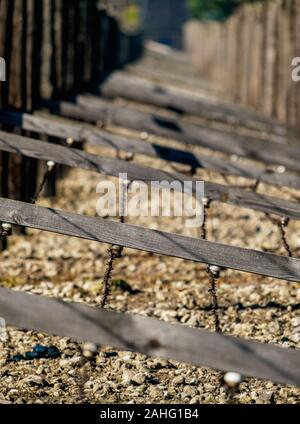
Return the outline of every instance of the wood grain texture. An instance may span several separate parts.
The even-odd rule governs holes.
[[[207,330],[190,328],[186,326],[170,324],[151,318],[134,315],[117,313],[98,308],[93,308],[80,304],[61,301],[0,288],[0,316],[4,318],[7,324],[24,329],[96,343],[98,345],[108,345],[122,350],[140,352],[145,354],[225,371],[236,371],[243,375],[267,379],[280,383],[300,386],[300,351],[292,350],[209,332]]]
[[[279,124],[267,117],[249,110],[240,106],[198,96],[193,96],[183,93],[175,88],[168,87],[164,84],[158,84],[141,77],[133,76],[124,72],[116,72],[105,81],[100,88],[103,96],[110,98],[116,98],[120,97],[135,101],[165,108],[187,114],[197,115],[207,119],[225,122],[232,120],[241,126],[259,129],[266,131],[270,131],[281,135],[287,131],[285,127]]]
[[[180,121],[151,114],[124,107],[119,106],[113,103],[94,96],[77,96],[77,105],[69,103],[63,102],[56,106],[57,110],[64,116],[82,120],[94,123],[101,120],[105,122],[107,121],[123,127],[141,131],[146,131],[152,134],[173,139],[184,143],[198,146],[220,151],[228,154],[232,154],[272,165],[276,164],[281,165],[292,171],[300,172],[300,163],[298,159],[300,151],[299,147],[273,142],[266,142],[249,137],[233,134],[223,132],[219,130],[203,128],[192,124],[182,123]]]
[[[204,168],[216,172],[228,175],[239,176],[282,187],[283,186],[296,189],[300,189],[300,177],[287,172],[283,174],[260,167],[204,155],[200,155],[183,150],[171,148],[158,144],[116,135],[96,128],[92,129],[82,126],[75,120],[74,125],[57,120],[28,114],[21,114],[13,112],[4,111],[0,111],[0,122],[15,127],[20,127],[25,130],[56,137],[63,139],[70,137],[79,142],[85,142],[118,151],[122,150],[136,154],[140,154],[182,164],[188,164],[193,168]]]
[[[300,260],[276,255],[259,251],[224,245],[195,238],[187,237],[165,232],[152,230],[137,226],[129,225],[107,220],[85,216],[53,209],[34,206],[26,203],[0,198],[0,221],[32,228],[99,242],[107,243],[150,252],[167,256],[180,258],[192,261],[219,266],[291,281],[300,281]]]
[[[196,179],[177,173],[171,173],[158,169],[142,166],[134,163],[130,163],[120,160],[87,153],[79,150],[52,144],[0,131],[0,150],[42,160],[51,160],[59,164],[77,168],[85,169],[106,175],[119,177],[120,173],[127,173],[129,179],[134,180],[147,182],[147,183],[155,181],[161,182],[165,181],[170,182],[178,181],[181,183],[180,190],[182,191],[183,184],[188,180],[193,182],[193,194],[196,194]],[[235,205],[282,216],[297,220],[300,220],[300,207],[299,203],[293,202],[240,189],[233,187],[210,182],[205,182],[205,196],[212,200]]]

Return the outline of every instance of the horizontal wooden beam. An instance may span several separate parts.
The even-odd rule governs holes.
[[[288,129],[275,121],[258,113],[246,109],[240,106],[215,100],[200,96],[193,96],[162,83],[154,83],[148,79],[141,77],[133,76],[123,71],[114,73],[100,86],[101,94],[108,98],[124,98],[133,101],[160,107],[176,111],[181,114],[189,114],[202,117],[206,119],[224,122],[233,122],[238,125],[264,131],[269,131],[274,134],[284,135],[288,133]]]
[[[182,191],[184,183],[188,180],[193,182],[193,193],[195,193],[196,185],[197,180],[177,173],[171,173],[158,169],[142,166],[134,163],[130,163],[120,160],[87,153],[80,150],[44,142],[13,134],[0,131],[0,150],[42,160],[51,160],[59,164],[77,168],[86,169],[105,175],[114,176],[118,177],[122,173],[127,173],[129,180],[143,181],[149,183],[155,181],[161,182],[165,181],[170,182],[178,181],[182,184],[174,189]],[[300,220],[300,204],[277,198],[263,195],[245,190],[233,187],[210,182],[204,182],[205,196],[212,200],[235,205],[282,216],[287,217],[291,219]]]
[[[137,226],[124,224],[99,218],[90,217],[48,208],[44,208],[21,202],[0,198],[0,221],[27,227],[99,242],[117,245],[197,262],[268,276],[291,281],[300,281],[300,260],[276,255],[259,251],[235,247],[211,242],[200,239],[182,236],[165,232],[152,230]]]
[[[244,157],[253,160],[272,165],[276,164],[283,166],[292,171],[300,172],[300,163],[298,160],[300,153],[300,148],[286,144],[282,144],[274,142],[259,140],[249,137],[223,132],[219,130],[203,128],[176,120],[120,106],[99,97],[91,96],[77,96],[77,104],[62,102],[55,105],[56,111],[60,113],[61,115],[94,123],[98,121],[111,122],[117,125],[139,131],[145,131],[152,134],[173,139],[186,144],[190,144],[215,150],[240,157]]]
[[[187,164],[194,168],[204,168],[221,174],[239,176],[246,178],[257,180],[261,182],[282,187],[283,186],[295,189],[300,189],[300,177],[286,172],[284,173],[274,172],[255,165],[249,165],[224,159],[203,155],[199,155],[188,151],[171,148],[161,145],[131,138],[119,136],[96,128],[89,128],[82,126],[76,121],[67,123],[53,117],[49,118],[23,113],[0,111],[0,122],[13,127],[19,127],[25,130],[56,137],[66,139],[71,137],[75,141],[96,145],[118,151],[122,150],[136,154],[140,154],[182,164]]]
[[[98,345],[106,345],[127,351],[140,352],[144,354],[225,371],[235,371],[247,376],[262,378],[285,384],[300,385],[300,352],[295,350],[283,348],[209,332],[202,329],[194,329],[186,326],[170,324],[155,319],[135,315],[118,313],[76,303],[72,303],[0,288],[0,316],[4,318],[7,324],[23,329],[36,331],[58,336],[92,342]]]

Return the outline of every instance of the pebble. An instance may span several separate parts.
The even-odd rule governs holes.
[[[22,380],[21,383],[22,384],[26,385],[43,387],[48,385],[48,383],[42,377],[35,375],[30,375]]]
[[[79,356],[74,357],[69,359],[62,359],[59,361],[59,365],[62,367],[69,367],[73,366],[80,365],[82,358]]]
[[[133,375],[131,379],[131,383],[135,384],[136,385],[141,385],[145,383],[146,379],[145,375],[141,373],[139,373],[134,375]]]
[[[295,343],[297,344],[300,343],[300,333],[295,333],[297,334],[294,334],[290,336],[290,340],[291,340]]]
[[[133,374],[132,372],[124,372],[122,378],[122,383],[125,385],[130,385],[131,383],[132,378]]]
[[[209,392],[213,392],[216,388],[217,387],[211,384],[205,384],[204,387],[205,391]]]
[[[180,375],[176,377],[172,380],[173,385],[176,386],[183,384],[184,384],[185,380],[183,376],[181,375]]]
[[[183,391],[181,397],[184,398],[188,397],[191,398],[195,397],[197,394],[198,393],[196,389],[190,386],[185,386],[183,389]]]
[[[300,317],[295,317],[297,318],[293,318],[291,321],[291,323],[293,327],[297,327],[300,326]]]
[[[194,377],[190,376],[186,376],[188,377],[185,377],[185,383],[189,385],[197,385],[198,383],[198,379]]]

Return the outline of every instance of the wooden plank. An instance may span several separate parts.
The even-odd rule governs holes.
[[[225,371],[236,371],[243,375],[267,379],[280,383],[300,386],[300,352],[298,351],[209,332],[203,329],[197,329],[177,324],[170,324],[151,318],[135,315],[118,313],[76,303],[72,303],[0,288],[0,316],[4,318],[7,324],[24,329],[36,331],[58,336],[92,342],[98,345],[106,345],[127,351],[140,352],[144,354],[178,361]]]
[[[179,112],[203,117],[210,120],[215,120],[223,122],[230,122],[231,119],[236,123],[243,126],[272,132],[281,135],[288,132],[287,128],[277,123],[269,118],[235,105],[223,103],[219,101],[198,96],[192,96],[185,94],[174,88],[170,88],[163,84],[156,84],[144,78],[133,76],[123,71],[112,74],[101,86],[101,94],[108,98],[115,98],[120,97],[139,102],[174,110]]]
[[[85,216],[53,209],[39,207],[17,201],[0,198],[0,221],[32,228],[99,242],[107,243],[150,252],[167,256],[174,257],[207,264],[217,265],[223,267],[277,278],[290,281],[300,281],[300,260],[276,255],[259,251],[224,245],[203,240],[164,232],[97,218]]]
[[[205,96],[216,98],[218,94],[218,90],[216,86],[211,84],[207,81],[202,80],[200,77],[188,77],[183,74],[180,75],[173,72],[171,70],[167,72],[157,67],[150,67],[145,64],[139,62],[126,66],[126,71],[134,75],[152,80],[153,82],[163,84],[174,85],[182,89],[186,90],[193,91],[197,90],[197,92],[205,93]]]
[[[240,176],[256,180],[273,185],[283,186],[295,189],[300,189],[300,177],[289,173],[282,174],[277,172],[273,172],[260,167],[208,156],[196,154],[182,150],[171,148],[161,145],[140,140],[118,136],[96,128],[92,129],[82,126],[78,122],[70,123],[66,123],[58,120],[50,119],[33,115],[4,111],[0,111],[0,122],[13,127],[20,127],[25,130],[56,137],[64,139],[71,137],[74,141],[97,145],[118,151],[122,150],[136,154],[141,154],[173,162],[184,164],[188,164],[193,168],[204,168],[216,172],[228,175]]]
[[[161,170],[143,166],[133,163],[129,163],[121,160],[99,156],[78,150],[58,145],[51,144],[5,132],[0,131],[0,150],[42,160],[51,160],[62,165],[90,170],[101,174],[119,177],[119,173],[127,173],[129,179],[147,182],[157,181],[161,182],[165,181],[169,182],[178,181],[182,184],[180,191],[187,177],[177,173],[171,173]],[[300,207],[299,203],[293,202],[240,189],[233,187],[210,182],[205,182],[205,196],[212,200],[235,205],[282,216],[297,220],[300,220]],[[192,181],[195,183],[198,179],[188,177],[188,181]],[[195,193],[196,186],[193,183],[193,193]]]
[[[77,96],[78,105],[65,102],[53,105],[54,111],[59,113],[64,116],[94,123],[100,120],[106,122],[111,122],[122,127],[129,128],[140,131],[146,131],[152,134],[173,139],[185,143],[198,146],[221,151],[228,154],[232,154],[272,165],[276,164],[281,165],[292,171],[300,172],[300,163],[298,159],[300,149],[297,147],[271,142],[266,142],[252,138],[238,135],[234,135],[216,130],[201,128],[191,124],[185,124],[177,121],[119,106],[99,98],[90,96]]]

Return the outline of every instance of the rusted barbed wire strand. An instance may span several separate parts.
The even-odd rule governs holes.
[[[207,267],[207,272],[209,280],[210,285],[209,292],[211,296],[211,310],[213,314],[215,331],[221,334],[221,326],[219,316],[219,308],[217,292],[217,281],[219,277],[220,272],[218,267],[211,267],[209,264]],[[201,237],[203,240],[207,240],[207,220],[208,212],[211,206],[212,201],[207,198],[203,198],[203,219],[201,229]]]
[[[220,275],[218,271],[216,272],[213,271],[211,266],[207,266],[207,271],[209,278],[210,287],[209,292],[211,296],[212,301],[211,308],[213,314],[215,331],[218,333],[222,333],[221,326],[219,316],[219,308],[217,290],[217,281]]]
[[[31,201],[32,204],[35,205],[39,198],[50,176],[54,171],[56,169],[56,165],[54,162],[50,161],[48,162],[47,163],[47,168],[40,183],[34,196]]]
[[[287,254],[291,259],[293,256],[290,246],[287,240],[286,229],[289,223],[289,219],[287,218],[281,218],[283,219],[279,220],[278,225],[280,232],[282,242]]]
[[[287,238],[286,231],[286,227],[288,226],[290,219],[285,217],[283,217],[280,219],[273,218],[270,214],[266,213],[265,212],[265,216],[275,225],[279,228],[281,238],[284,248],[287,253],[288,257],[293,257],[293,255],[289,244]],[[254,193],[255,192],[256,192],[260,183],[260,182],[258,178],[252,189]]]
[[[203,220],[201,228],[201,237],[203,240],[207,240],[207,219],[208,211],[210,208],[211,204],[211,200],[206,198],[204,198],[203,201]]]
[[[251,188],[251,190],[255,193],[256,193],[258,189],[261,182],[260,179],[257,179]]]
[[[292,258],[293,256],[292,251],[288,242],[286,233],[286,229],[289,223],[290,219],[286,217],[283,217],[280,219],[273,218],[270,214],[266,213],[265,216],[275,225],[279,228],[282,243],[285,250],[288,256]]]
[[[222,330],[219,315],[219,306],[217,288],[217,281],[220,276],[220,268],[208,265],[206,271],[208,276],[209,282],[209,286],[210,286],[208,291],[211,297],[211,301],[210,310],[212,313],[214,321],[214,328],[217,333],[222,333]],[[207,223],[208,213],[211,207],[212,200],[208,198],[203,198],[203,219],[201,229],[201,237],[203,240],[207,240]],[[221,388],[224,384],[223,378],[225,374],[220,373],[218,378],[219,380],[219,385]]]
[[[111,279],[114,268],[115,261],[121,258],[124,248],[123,246],[117,246],[113,245],[107,251],[108,255],[108,259],[104,276],[103,281],[103,288],[102,297],[100,303],[100,307],[103,308],[105,307],[110,294],[111,288]],[[121,190],[120,197],[121,195],[120,209],[119,214],[120,212],[120,222],[125,224],[125,207],[126,199],[128,191],[130,184],[130,180],[123,180],[121,186]]]
[[[225,182],[230,185],[231,184],[229,176],[223,173],[220,174],[220,175],[224,181]]]
[[[109,257],[107,262],[105,274],[103,280],[103,289],[102,296],[100,304],[100,307],[103,308],[106,306],[111,290],[111,279],[113,271],[115,260],[121,258],[123,249],[123,247],[119,246],[111,246],[108,250],[107,252]]]
[[[102,297],[100,303],[100,307],[103,308],[106,306],[111,290],[111,279],[114,268],[114,264],[117,259],[121,258],[124,248],[123,246],[112,245],[108,250],[108,259],[104,276],[103,281],[103,288]],[[82,352],[82,358],[80,368],[80,372],[81,376],[79,384],[79,392],[81,401],[84,402],[85,398],[85,392],[84,388],[88,377],[87,366],[90,361],[95,357],[98,352],[100,347],[95,345],[93,349],[86,349],[87,345],[86,344]],[[125,224],[125,204],[127,195],[131,182],[128,180],[123,180],[121,186],[121,193],[120,212],[119,210],[120,218],[120,222]]]

